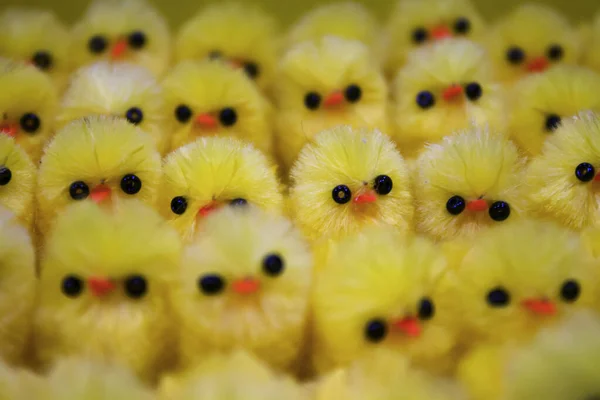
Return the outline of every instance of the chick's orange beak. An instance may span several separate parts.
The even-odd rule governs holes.
[[[16,124],[4,123],[6,124],[0,124],[0,134],[3,134],[12,137],[16,137],[16,136],[19,131],[19,126]]]
[[[548,300],[542,299],[527,299],[522,302],[522,305],[532,312],[536,314],[545,315],[554,315],[556,312],[556,308],[554,303]]]
[[[246,295],[247,294],[251,294],[257,292],[260,288],[260,281],[252,278],[247,278],[239,280],[233,281],[232,285],[232,289],[237,293]]]
[[[197,218],[203,218],[207,216],[220,208],[220,205],[214,202],[206,205],[199,209],[197,216]]]
[[[403,319],[392,323],[393,327],[400,330],[404,335],[412,337],[416,337],[420,336],[421,332],[421,325],[419,321],[414,317],[407,317]]]
[[[122,39],[118,39],[114,44],[111,50],[111,59],[116,60],[122,58],[122,57],[127,49],[128,45],[126,40]]]
[[[479,199],[477,200],[468,201],[466,206],[467,210],[476,212],[488,210],[488,205],[485,199]]]
[[[599,173],[595,175],[594,180],[595,181],[600,181],[600,171]]]
[[[548,68],[549,64],[548,60],[544,57],[537,57],[529,62],[526,66],[528,71],[531,72],[542,72]]]
[[[376,202],[377,198],[376,194],[373,190],[369,190],[365,192],[358,195],[354,197],[354,200],[353,200],[355,204],[361,204],[372,203]]]
[[[451,101],[456,99],[463,94],[463,87],[459,85],[453,85],[443,90],[445,91],[442,92],[443,98],[447,101]]]
[[[325,99],[324,104],[327,107],[333,107],[341,105],[344,101],[344,96],[342,92],[338,91],[332,93]]]
[[[436,40],[444,39],[446,38],[450,38],[452,35],[450,29],[445,25],[440,25],[436,27],[434,27],[431,31],[431,36]]]
[[[232,68],[237,69],[241,68],[243,66],[243,62],[239,60],[235,59],[230,59],[229,58],[228,63]]]
[[[99,204],[110,198],[111,196],[112,191],[111,191],[110,187],[109,187],[105,185],[98,185],[91,190],[90,194],[90,198],[95,202]]]
[[[217,120],[213,115],[206,113],[202,114],[200,114],[196,117],[195,122],[201,127],[205,129],[214,129],[216,128],[218,124]]]
[[[110,280],[106,278],[93,277],[88,279],[88,284],[93,295],[97,297],[101,297],[106,295],[112,292],[116,287],[115,283]]]

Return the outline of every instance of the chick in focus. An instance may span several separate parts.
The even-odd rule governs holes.
[[[161,76],[168,68],[171,56],[171,39],[167,24],[163,17],[146,0],[96,0],[91,3],[82,17],[73,28],[71,33],[72,41],[69,55],[75,67],[79,67],[102,60],[107,60],[111,62],[121,62],[125,61],[143,66],[152,72],[156,76]]]
[[[594,70],[600,72],[600,56],[598,53],[600,49],[600,12],[598,12],[590,25],[580,29],[580,37],[583,35],[582,41],[583,45],[581,53],[582,57],[581,64]]]
[[[36,222],[41,234],[47,233],[57,213],[70,204],[89,199],[99,204],[110,205],[116,198],[135,198],[151,206],[155,206],[162,174],[160,157],[150,137],[124,119],[101,116],[93,116],[72,122],[61,129],[47,147],[39,168],[38,185],[36,196],[38,211]]]
[[[0,135],[0,205],[7,208],[14,213],[19,220],[27,227],[31,227],[34,219],[35,211],[34,201],[36,185],[37,171],[35,166],[23,149],[16,145],[14,139],[5,135]]]

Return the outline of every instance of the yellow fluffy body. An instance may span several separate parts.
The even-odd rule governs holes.
[[[242,71],[233,69],[222,62],[206,60],[200,62],[184,61],[173,68],[163,82],[168,110],[170,115],[169,130],[172,134],[171,149],[175,149],[195,140],[199,136],[232,136],[252,143],[263,152],[270,154],[272,150],[271,110],[269,104],[257,88],[245,75]],[[217,121],[218,127],[214,129],[205,129],[196,122],[196,117],[201,114],[211,114]],[[237,115],[237,119],[233,125],[227,126],[219,121],[220,112],[227,108],[233,109]],[[187,106],[191,111],[191,118],[183,123],[176,118],[176,109],[182,105]]]
[[[159,210],[171,225],[175,227],[183,238],[187,240],[192,237],[200,221],[199,210],[212,204],[225,205],[236,199],[244,199],[250,204],[275,213],[282,213],[284,205],[283,195],[275,171],[275,167],[270,166],[265,156],[251,145],[236,139],[223,137],[205,137],[180,148],[167,156],[164,165],[164,180],[159,203]],[[185,197],[187,206],[182,214],[175,214],[171,205],[175,197]]]
[[[117,204],[113,213],[108,213],[92,202],[83,202],[70,206],[59,216],[46,244],[41,269],[39,303],[34,320],[35,346],[37,357],[43,368],[66,356],[80,356],[103,361],[123,363],[144,379],[153,380],[173,351],[173,324],[167,298],[168,289],[177,274],[181,245],[178,236],[154,210],[135,200],[123,200]],[[143,277],[146,283],[146,291],[136,298],[127,291],[127,281],[135,276]],[[94,290],[93,279],[103,279],[113,283],[115,288],[100,294]],[[64,280],[70,276],[79,279],[81,290],[69,295],[65,288],[69,284]]]
[[[394,108],[395,138],[403,154],[410,157],[418,155],[424,149],[424,144],[437,142],[454,131],[467,128],[474,123],[492,127],[495,132],[505,132],[507,118],[504,109],[504,97],[501,86],[491,80],[490,67],[485,49],[479,45],[463,39],[448,39],[418,50],[412,53],[406,65],[398,73],[394,86],[394,95],[396,102]],[[428,108],[421,108],[417,102],[417,96],[424,91],[430,92],[434,99],[434,104]],[[478,83],[482,91],[481,97],[471,101],[466,95],[466,86],[471,83]],[[443,98],[443,91],[457,84],[463,88],[463,92],[448,101]]]
[[[279,75],[276,96],[279,108],[276,120],[276,139],[279,155],[286,169],[290,168],[304,145],[318,133],[341,124],[353,126],[357,128],[375,128],[387,133],[387,90],[385,81],[367,47],[359,42],[328,36],[313,42],[305,42],[292,47],[283,57],[279,66]],[[349,85],[358,85],[361,90],[361,98],[356,102],[345,101],[336,107],[329,108],[323,104],[326,98],[336,92],[344,92]],[[308,109],[305,104],[305,97],[312,92],[319,95],[322,100],[318,109]]]
[[[73,120],[93,115],[110,115],[127,119],[127,112],[134,107],[142,112],[141,122],[135,119],[131,121],[152,137],[159,152],[164,153],[169,149],[171,132],[166,129],[168,119],[173,117],[165,106],[161,87],[151,73],[145,68],[132,64],[111,64],[107,62],[99,62],[90,66],[80,69],[71,80],[70,85],[63,97],[61,109],[57,118],[61,127]]]
[[[23,149],[18,146],[13,139],[4,135],[0,135],[0,170],[8,169],[10,172],[10,181],[0,187],[0,205],[9,209],[28,227],[32,226],[35,213],[35,207],[34,203],[37,173],[35,166]],[[3,172],[2,176],[6,176],[6,172]]]
[[[312,272],[312,259],[306,243],[299,233],[287,219],[264,212],[256,208],[244,209],[227,208],[207,218],[193,242],[184,252],[179,286],[174,294],[173,301],[179,321],[182,365],[191,366],[203,359],[209,351],[226,352],[239,347],[250,351],[273,367],[279,369],[290,369],[298,357],[303,342]],[[283,271],[278,275],[269,275],[262,265],[266,257],[273,254],[279,256],[283,262]],[[216,275],[220,277],[224,285],[220,291],[213,293],[205,292],[199,285],[203,278]],[[255,292],[239,292],[235,286],[251,280],[259,287]]]
[[[407,165],[390,138],[376,130],[354,129],[348,126],[340,126],[318,134],[302,151],[291,173],[292,186],[290,190],[289,204],[296,223],[309,239],[334,238],[358,231],[364,226],[389,224],[406,231],[412,226],[413,211],[412,196],[410,192],[409,173]],[[385,195],[376,195],[376,200],[368,204],[358,204],[355,199],[360,195],[373,192],[376,177],[386,174],[392,181],[392,191]],[[345,185],[350,191],[351,200],[344,204],[336,203],[333,198],[333,190],[340,185]]]
[[[600,12],[596,14],[596,15],[592,23],[588,26],[582,27],[580,30],[580,37],[584,36],[581,40],[583,44],[582,49],[582,64],[599,72],[600,72]]]

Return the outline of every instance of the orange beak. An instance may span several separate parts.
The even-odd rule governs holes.
[[[487,200],[479,199],[477,200],[469,201],[466,206],[467,210],[471,211],[476,212],[484,211],[488,209],[488,205],[486,201]]]
[[[217,119],[214,116],[210,114],[204,113],[206,114],[201,114],[197,116],[195,120],[198,125],[205,129],[215,129],[218,125]]]
[[[548,68],[549,64],[548,60],[544,57],[537,57],[529,62],[526,67],[529,72],[542,72]]]
[[[127,41],[123,39],[118,39],[114,44],[111,50],[111,59],[116,60],[121,59],[127,49],[128,45]]]
[[[19,126],[16,124],[9,124],[8,123],[0,125],[0,134],[3,134],[12,137],[16,137],[16,136],[19,131]]]
[[[220,208],[219,204],[213,202],[203,207],[198,211],[197,218],[203,218],[207,216]]]
[[[91,190],[90,194],[90,198],[95,202],[99,204],[111,197],[111,188],[105,185],[98,185]]]
[[[599,173],[595,175],[594,180],[595,181],[600,181],[600,173]]]
[[[260,281],[252,278],[246,278],[239,280],[233,281],[232,285],[232,289],[237,293],[245,295],[250,294],[257,292],[260,288]]]
[[[243,66],[243,62],[240,61],[235,59],[232,59],[228,60],[228,63],[232,68],[237,69],[242,67]]]
[[[365,192],[356,196],[355,196],[353,200],[355,204],[361,204],[372,203],[376,202],[377,198],[376,194],[373,190],[369,190]]]
[[[106,295],[113,291],[117,287],[111,280],[104,278],[93,277],[88,279],[88,284],[93,295],[97,297],[101,297]]]
[[[342,92],[338,91],[332,93],[325,99],[324,104],[327,107],[335,107],[341,105],[344,101],[344,96]]]
[[[536,314],[545,315],[553,315],[556,313],[556,309],[555,304],[548,300],[529,299],[522,302],[522,305],[528,309]]]
[[[454,100],[463,94],[463,87],[459,85],[452,85],[444,90],[442,93],[443,97],[446,101],[450,101]]]
[[[431,31],[431,35],[435,40],[446,39],[444,38],[449,38],[452,36],[451,32],[448,27],[444,25],[439,25],[441,26],[434,27]]]
[[[392,323],[392,326],[398,329],[407,336],[416,337],[420,336],[421,332],[421,324],[416,318],[412,317],[406,317],[406,318]]]

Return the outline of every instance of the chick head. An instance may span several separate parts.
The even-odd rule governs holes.
[[[470,238],[477,234],[484,228],[513,220],[521,216],[526,210],[526,200],[521,188],[521,181],[524,175],[524,160],[520,158],[516,146],[500,135],[495,135],[480,127],[474,127],[469,130],[461,131],[450,137],[445,138],[442,143],[429,146],[416,161],[413,180],[415,201],[415,224],[418,231],[438,240],[445,240],[460,237]]]
[[[56,213],[70,204],[88,199],[100,204],[110,205],[115,198],[136,198],[151,206],[155,204],[161,179],[161,160],[150,137],[138,128],[123,119],[103,116],[94,116],[74,121],[62,128],[46,148],[39,168],[37,198],[39,215],[38,222],[42,233],[47,231]]]
[[[211,213],[226,205],[243,207],[249,204],[280,214],[283,209],[283,197],[274,167],[270,166],[265,156],[251,145],[236,139],[223,137],[202,138],[178,149],[167,156],[163,167],[164,176],[159,205],[159,209],[163,215],[179,232],[184,239],[190,239],[201,222]]]
[[[528,74],[541,72],[554,65],[561,64],[575,64],[579,58],[578,34],[565,17],[550,7],[539,4],[523,4],[510,13],[496,24],[489,34],[487,46],[495,69],[496,77],[503,81],[513,81]]]
[[[273,76],[276,65],[279,45],[279,29],[274,18],[259,7],[239,2],[225,2],[214,4],[203,9],[182,26],[177,37],[175,45],[176,60],[180,61],[190,59],[221,59],[232,67],[242,69],[249,78],[255,81],[260,88],[265,89],[273,82]]]
[[[90,4],[83,16],[73,28],[71,35],[72,39],[70,56],[74,65],[78,67],[101,60],[107,60],[111,62],[121,62],[126,61],[144,66],[157,76],[162,75],[168,66],[170,59],[170,34],[166,21],[151,5],[144,0],[96,0]]]
[[[200,62],[184,61],[173,68],[163,82],[165,92],[167,107],[171,114],[169,131],[173,133],[171,146],[173,150],[195,140],[198,136],[232,136],[251,142],[267,154],[271,151],[271,134],[269,117],[269,105],[253,83],[240,71],[232,69],[222,62],[206,60]]]
[[[301,346],[306,316],[311,279],[312,259],[306,243],[288,219],[251,207],[247,209],[226,208],[206,219],[197,234],[193,243],[184,251],[180,287],[174,298],[176,312],[182,321],[181,335],[183,363],[188,364],[205,356],[205,351],[198,351],[199,346],[206,345],[205,349],[227,350],[240,347],[252,352],[273,366],[279,368],[288,368],[298,355]]]
[[[4,135],[0,135],[0,204],[15,213],[18,218],[29,227],[33,221],[35,208],[34,203],[37,171],[35,166],[23,149],[16,144],[13,138]]]
[[[14,138],[17,144],[21,146],[34,161],[38,161],[44,145],[53,133],[55,114],[57,110],[58,97],[56,88],[48,76],[35,67],[0,57],[0,87],[4,88],[0,92],[0,135],[7,135]]]

